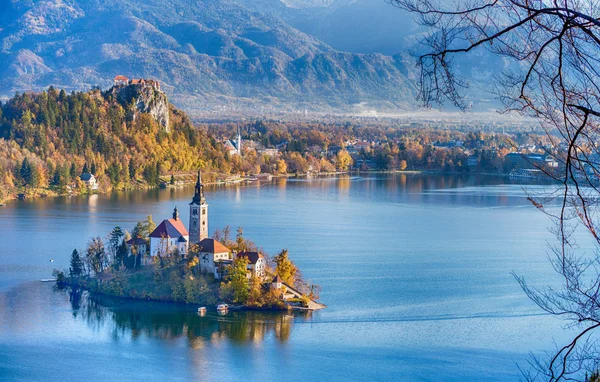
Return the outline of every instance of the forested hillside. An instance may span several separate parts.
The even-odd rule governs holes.
[[[54,192],[64,193],[66,187],[82,188],[77,179],[82,172],[91,172],[99,178],[103,189],[126,188],[146,184],[157,185],[159,173],[195,170],[199,168],[210,171],[229,169],[225,155],[219,144],[209,137],[205,131],[194,128],[184,113],[169,105],[170,123],[170,132],[148,113],[137,112],[133,104],[125,100],[117,100],[115,93],[108,91],[104,93],[98,90],[68,94],[64,91],[51,88],[43,93],[17,95],[0,107],[0,138],[0,169],[0,199],[22,185],[30,189],[49,188]]]

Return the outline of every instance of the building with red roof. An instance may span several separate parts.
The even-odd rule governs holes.
[[[150,257],[163,256],[176,250],[183,256],[188,253],[189,234],[181,219],[179,217],[179,213],[177,208],[175,208],[173,214],[173,218],[163,220],[149,236],[150,238]]]
[[[114,86],[125,86],[129,84],[129,80],[128,77],[121,75],[117,75],[114,79]]]
[[[222,278],[224,267],[232,263],[231,251],[227,247],[216,240],[211,238],[205,238],[198,242],[197,244],[200,268],[202,272],[206,273],[213,274],[216,279]]]

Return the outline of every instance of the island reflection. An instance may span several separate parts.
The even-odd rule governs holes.
[[[230,312],[222,316],[210,310],[203,318],[195,311],[196,307],[169,303],[137,301],[92,294],[84,290],[60,290],[70,302],[74,318],[85,321],[92,330],[108,329],[115,340],[129,339],[134,340],[143,337],[165,340],[185,338],[190,347],[198,348],[208,341],[214,344],[223,341],[231,341],[239,343],[260,342],[271,336],[283,344],[289,340],[293,324],[296,319],[311,319],[311,312],[303,312],[299,313],[254,311],[240,312]]]

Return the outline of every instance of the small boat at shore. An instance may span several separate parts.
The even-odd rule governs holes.
[[[217,312],[223,314],[228,312],[229,306],[226,304],[219,304],[217,307]]]
[[[49,279],[42,279],[39,281],[44,282],[55,282],[58,280],[55,278],[51,278]]]

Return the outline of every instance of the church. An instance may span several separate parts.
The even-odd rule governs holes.
[[[208,206],[204,193],[200,171],[198,173],[194,196],[189,206],[189,223],[187,229],[181,220],[177,207],[173,212],[172,218],[163,220],[150,235],[150,256],[141,261],[143,265],[149,265],[155,262],[157,256],[162,256],[177,251],[181,254],[183,260],[193,246],[199,258],[199,268],[204,273],[211,274],[217,279],[222,279],[226,271],[226,266],[232,264],[234,257],[246,257],[248,261],[248,279],[253,275],[261,278],[265,276],[266,261],[263,255],[258,252],[242,252],[237,254],[216,240],[208,237]]]
[[[208,205],[204,196],[203,187],[201,180],[201,174],[199,171],[195,189],[195,194],[189,206],[190,210],[188,227],[187,229],[179,216],[178,208],[175,208],[171,219],[166,219],[162,221],[150,235],[150,257],[146,263],[151,264],[155,256],[163,256],[168,253],[177,250],[183,257],[187,254],[191,245],[199,243],[203,239],[208,238]]]
[[[187,229],[183,223],[175,207],[172,218],[163,220],[150,235],[150,255],[147,260],[143,261],[144,265],[152,264],[157,256],[162,256],[176,250],[185,258],[192,246],[196,246],[199,257],[199,264],[202,272],[212,274],[218,279],[222,278],[224,266],[232,263],[232,254],[228,248],[214,239],[208,237],[208,206],[204,193],[200,171],[198,174],[194,195],[189,207],[189,223]]]

